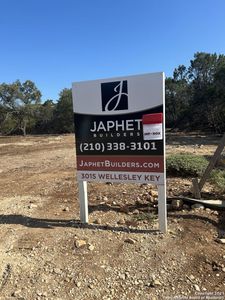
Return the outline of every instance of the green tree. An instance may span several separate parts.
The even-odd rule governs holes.
[[[28,80],[19,85],[19,95],[17,100],[16,101],[16,108],[14,112],[15,115],[18,121],[18,127],[22,132],[24,136],[26,135],[27,131],[27,129],[31,129],[35,125],[36,121],[36,115],[38,111],[39,105],[40,105],[41,93],[33,82],[29,80]]]
[[[64,89],[60,92],[59,96],[59,100],[56,106],[55,112],[54,115],[54,127],[57,132],[62,133],[69,133],[74,132],[73,110],[72,97],[72,90],[70,89]]]
[[[181,129],[208,130],[219,132],[224,131],[225,127],[225,67],[225,56],[223,55],[212,54],[201,52],[197,52],[194,57],[190,62],[190,66],[187,68],[182,65],[174,70],[173,78],[166,78],[166,119],[168,127],[177,127]]]
[[[213,129],[215,131],[220,133],[225,132],[225,62],[218,67],[218,69],[216,73],[215,72],[214,80],[210,87],[207,89],[208,95],[208,96],[211,101],[210,111],[208,113],[208,117],[209,127]]]
[[[173,78],[166,78],[166,86],[166,120],[167,126],[171,128],[179,127],[185,118],[189,107],[190,98],[187,71],[186,66],[181,65],[176,69],[174,71]]]
[[[16,100],[18,99],[20,82],[16,81],[15,83],[9,84],[4,83],[0,84],[0,133],[3,134],[9,134],[14,131],[18,127],[18,123],[16,119],[14,114],[16,109]]]
[[[39,105],[38,111],[36,115],[36,122],[35,129],[35,133],[55,133],[54,124],[54,113],[56,108],[56,104],[52,101],[54,100],[46,100],[43,104]]]
[[[0,85],[0,97],[1,121],[0,119],[1,130],[5,133],[10,133],[17,130],[17,129],[22,131],[23,135],[26,135],[27,128],[31,129],[35,123],[35,115],[37,110],[40,103],[41,94],[40,92],[32,81],[28,80],[22,83],[18,80],[11,84],[6,84],[4,83]]]
[[[190,87],[192,92],[191,109],[189,116],[190,122],[193,128],[206,129],[204,130],[210,129],[218,132],[218,122],[215,122],[220,114],[219,111],[222,108],[218,105],[220,101],[218,98],[218,86],[219,82],[218,78],[221,65],[224,65],[225,61],[225,56],[221,55],[198,52],[194,56],[194,60],[190,60],[192,61],[188,70],[190,81]]]

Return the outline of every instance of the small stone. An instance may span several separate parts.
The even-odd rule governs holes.
[[[136,208],[133,212],[134,215],[138,215],[139,214],[139,210],[137,209]]]
[[[189,277],[189,278],[191,281],[195,280],[195,277],[191,274]]]
[[[57,268],[54,268],[54,273],[58,274],[58,275],[62,273],[61,269]]]
[[[116,223],[120,225],[124,225],[126,223],[124,219],[121,219]]]
[[[89,243],[88,250],[93,251],[95,249],[94,245],[90,244]]]
[[[199,292],[200,291],[200,287],[196,284],[194,284],[194,289]]]
[[[76,248],[80,248],[85,246],[87,244],[85,240],[76,240],[75,243]]]
[[[179,210],[182,209],[183,205],[183,201],[179,199],[173,199],[171,204],[173,209],[175,210]]]
[[[39,207],[35,204],[31,203],[32,204],[28,205],[28,209],[36,208]]]
[[[103,201],[108,201],[108,199],[105,195],[103,198]]]
[[[121,280],[125,280],[126,279],[126,275],[124,274],[120,274],[119,277]]]
[[[42,292],[38,291],[36,291],[36,293],[38,296],[42,296]]]
[[[154,279],[151,283],[151,286],[154,287],[161,286],[162,285],[160,281],[158,279]]]
[[[152,190],[151,189],[150,194],[151,196],[155,198],[159,197],[158,196],[158,191]]]
[[[63,207],[63,211],[69,211],[69,207],[65,207],[64,209]]]
[[[137,205],[142,205],[143,204],[140,197],[138,196],[135,202],[135,205],[139,206]]]
[[[90,289],[94,289],[94,285],[93,284],[89,284],[88,286]]]
[[[128,271],[126,272],[125,273],[126,278],[129,278],[130,277],[130,273]]]
[[[154,201],[155,203],[155,199],[152,195],[148,194],[147,193],[146,200],[153,203]]]
[[[190,207],[193,209],[204,209],[204,206],[201,204],[197,203],[195,204],[194,204]]]
[[[212,267],[213,271],[217,271],[220,270],[220,266],[221,268],[220,264],[216,263],[218,262],[213,261],[212,263]]]
[[[222,272],[225,272],[225,266],[223,269],[222,267]]]
[[[131,238],[128,238],[123,241],[130,244],[135,244],[136,241],[135,240]]]
[[[225,238],[220,238],[222,239],[217,238],[216,241],[221,244],[225,244]]]
[[[17,290],[12,293],[12,297],[18,297],[20,295],[21,291],[22,290]]]
[[[81,282],[77,282],[76,285],[78,288],[81,286]]]
[[[100,218],[97,219],[92,223],[100,225],[102,223]]]

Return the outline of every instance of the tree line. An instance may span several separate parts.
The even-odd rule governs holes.
[[[15,134],[43,134],[66,133],[74,131],[73,118],[72,95],[71,89],[64,89],[60,92],[58,102],[49,99],[41,103],[41,93],[36,86],[34,82],[28,80],[22,83],[18,80],[11,84],[4,83],[0,84],[0,134],[4,135]]]
[[[166,79],[166,122],[167,128],[175,128],[185,130],[195,130],[210,131],[220,133],[225,131],[225,56],[221,55],[198,52],[190,62],[190,66],[188,67],[180,65],[175,69],[172,77]]]
[[[221,55],[198,52],[190,62],[190,66],[179,65],[174,71],[172,77],[166,78],[166,124],[167,128],[185,130],[198,130],[215,132],[220,133],[225,131],[225,56]],[[59,94],[59,98],[57,103],[50,99],[43,102],[41,100],[41,92],[32,81],[28,80],[22,83],[18,80],[10,84],[4,83],[0,84],[0,135],[21,134],[43,134],[66,133],[74,132],[72,98],[72,90],[65,88]]]

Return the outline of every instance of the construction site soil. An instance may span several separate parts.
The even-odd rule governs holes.
[[[88,183],[89,209],[89,224],[83,226],[79,220],[79,208],[78,185],[76,179],[76,161],[74,135],[10,137],[0,137],[0,299],[53,300],[97,300],[128,300],[189,299],[225,299],[225,231],[224,212],[206,208],[193,208],[187,203],[180,203],[178,208],[168,205],[168,232],[162,235],[158,230],[157,199],[157,187],[150,185],[130,184]],[[167,154],[176,153],[191,153],[209,156],[215,151],[219,138],[196,135],[171,134],[167,135]],[[167,191],[168,197],[187,195],[191,188],[191,178],[169,177],[167,181]],[[203,191],[218,199],[220,197],[208,183]]]

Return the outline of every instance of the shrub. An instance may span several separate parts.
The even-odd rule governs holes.
[[[211,174],[211,181],[214,185],[215,183],[216,189],[217,187],[218,192],[225,193],[225,170],[214,170]]]
[[[168,175],[172,175],[184,177],[191,176],[201,176],[206,168],[208,164],[208,162],[206,158],[202,156],[190,154],[174,154],[176,155],[171,155],[167,157],[166,162],[167,173]]]

